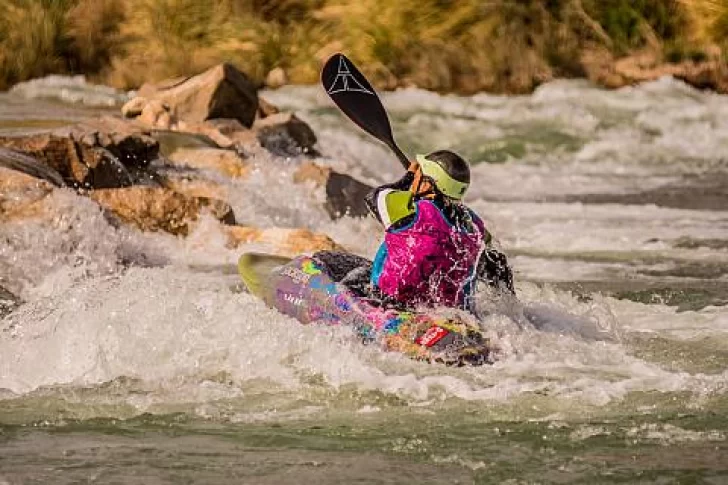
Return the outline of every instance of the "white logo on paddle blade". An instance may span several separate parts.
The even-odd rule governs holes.
[[[330,95],[349,91],[356,92],[360,92],[373,95],[373,93],[365,87],[352,75],[350,70],[343,57],[341,57],[339,61],[339,65],[336,78],[327,92]]]

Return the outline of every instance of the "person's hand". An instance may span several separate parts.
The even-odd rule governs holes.
[[[417,175],[421,170],[419,163],[415,161],[411,161],[407,171],[415,175]]]

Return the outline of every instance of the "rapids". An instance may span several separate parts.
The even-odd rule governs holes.
[[[50,227],[28,222],[0,225],[0,282],[27,302],[0,322],[0,483],[26,483],[32,479],[68,483],[96,476],[99,482],[148,483],[227,481],[257,476],[257,483],[340,483],[356,480],[380,483],[561,482],[680,479],[728,480],[728,99],[667,79],[609,93],[578,80],[547,83],[530,96],[507,97],[482,94],[465,98],[409,89],[383,95],[399,144],[410,153],[450,147],[476,163],[467,202],[482,215],[514,267],[519,303],[494,301],[483,291],[478,304],[489,312],[482,324],[501,349],[493,367],[449,368],[415,362],[353,342],[345,328],[302,327],[239,290],[234,265],[241,250],[231,251],[210,221],[185,239],[110,226],[93,202],[58,192],[54,222]],[[259,159],[249,180],[225,180],[238,221],[263,226],[304,227],[324,232],[357,253],[372,257],[382,236],[373,219],[329,219],[321,205],[326,194],[290,183],[296,159]],[[309,122],[317,134],[323,162],[373,184],[399,178],[401,168],[388,151],[343,119],[319,88],[294,86],[263,93],[265,98]],[[0,133],[19,133],[67,123],[121,102],[126,94],[55,79],[0,95]],[[155,450],[149,461],[140,460],[144,448]],[[205,461],[195,454],[201,446],[210,454]],[[74,96],[58,93],[72,84]]]

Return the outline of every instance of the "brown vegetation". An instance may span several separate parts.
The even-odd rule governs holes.
[[[143,82],[194,74],[222,61],[231,62],[261,83],[274,68],[280,68],[291,83],[315,83],[323,59],[339,49],[351,55],[380,88],[414,85],[437,90],[468,92],[487,90],[502,92],[526,92],[554,77],[587,76],[599,82],[628,82],[641,76],[614,78],[607,74],[617,59],[647,51],[654,65],[714,62],[722,63],[722,53],[728,46],[728,4],[727,0],[416,0],[46,0],[3,0],[4,10],[0,20],[0,89],[32,77],[58,72],[85,73],[97,81],[124,88],[139,87]]]

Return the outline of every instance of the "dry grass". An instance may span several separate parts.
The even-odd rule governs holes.
[[[221,61],[230,61],[260,81],[274,67],[283,67],[292,82],[315,83],[322,60],[339,49],[354,57],[378,86],[386,88],[412,84],[436,90],[526,92],[554,76],[582,76],[581,51],[598,47],[619,56],[646,47],[662,50],[670,61],[728,47],[728,0],[243,0],[0,0],[0,87],[52,72],[81,72],[118,87],[133,88],[143,82],[193,74]]]

